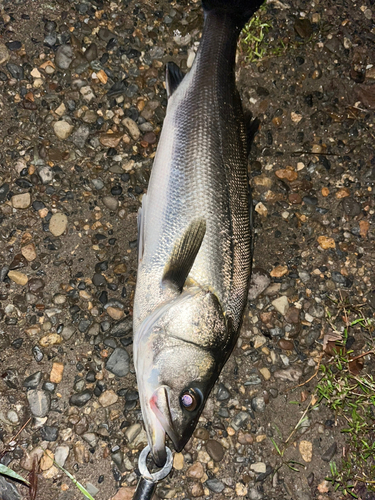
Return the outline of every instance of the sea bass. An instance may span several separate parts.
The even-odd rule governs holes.
[[[251,245],[250,202],[247,168],[248,143],[244,116],[239,96],[235,86],[235,59],[237,39],[241,29],[263,0],[203,0],[205,19],[201,43],[190,72],[184,76],[174,63],[167,64],[167,82],[168,106],[153,166],[147,193],[143,197],[138,219],[138,270],[134,309],[134,357],[141,408],[149,444],[156,464],[163,466],[166,457],[165,441],[167,433],[179,452],[191,437],[208,396],[236,342],[247,297],[252,258]]]

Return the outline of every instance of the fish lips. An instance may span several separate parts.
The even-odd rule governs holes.
[[[175,448],[177,449],[179,446],[180,439],[175,429],[172,418],[170,409],[169,396],[169,388],[166,386],[160,386],[153,394],[149,401],[150,407],[156,417],[164,432],[164,437],[166,432],[172,441]],[[157,449],[157,444],[155,441],[153,444],[153,450],[156,446]]]
[[[160,386],[153,394],[150,400],[150,407],[157,419],[164,433],[164,441],[167,433],[172,441],[174,447],[177,452],[181,451],[189,440],[195,427],[200,415],[200,410],[196,415],[183,430],[181,434],[177,431],[172,419],[169,400],[169,388],[166,386]],[[157,464],[159,465],[166,455],[165,455],[165,443],[161,448],[160,444],[162,439],[154,439],[152,445],[152,453]],[[152,435],[156,437],[156,433]],[[158,456],[158,462],[156,460]]]

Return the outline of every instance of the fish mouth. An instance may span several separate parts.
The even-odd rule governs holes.
[[[149,401],[151,409],[157,419],[156,426],[152,435],[152,443],[151,447],[152,453],[155,463],[159,466],[164,466],[166,459],[165,436],[167,433],[173,443],[174,447],[177,451],[180,451],[186,443],[185,439],[180,437],[176,431],[173,422],[170,409],[169,396],[169,388],[166,386],[160,386],[153,394]]]

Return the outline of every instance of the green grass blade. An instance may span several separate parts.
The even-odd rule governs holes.
[[[4,465],[0,464],[0,474],[7,476],[20,481],[24,483],[29,486],[30,484],[28,481],[18,474],[11,469],[7,467]]]
[[[71,480],[75,485],[87,499],[91,500],[95,500],[90,494],[83,486],[83,485],[76,480],[73,475],[72,475],[64,468],[54,461],[55,466],[56,466],[64,472]]]
[[[280,456],[282,456],[282,452],[280,450],[278,446],[272,437],[270,438],[277,452]]]

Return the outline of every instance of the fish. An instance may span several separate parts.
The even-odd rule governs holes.
[[[167,109],[152,169],[147,193],[143,195],[138,217],[138,267],[133,312],[133,355],[142,414],[149,446],[155,463],[161,467],[166,461],[166,434],[170,438],[176,451],[181,451],[191,437],[209,395],[237,340],[246,302],[251,271],[253,235],[251,221],[251,208],[247,164],[249,136],[239,94],[235,84],[235,61],[238,36],[244,25],[264,0],[203,0],[204,24],[200,45],[190,71],[185,76],[175,63],[169,61],[166,68]]]

